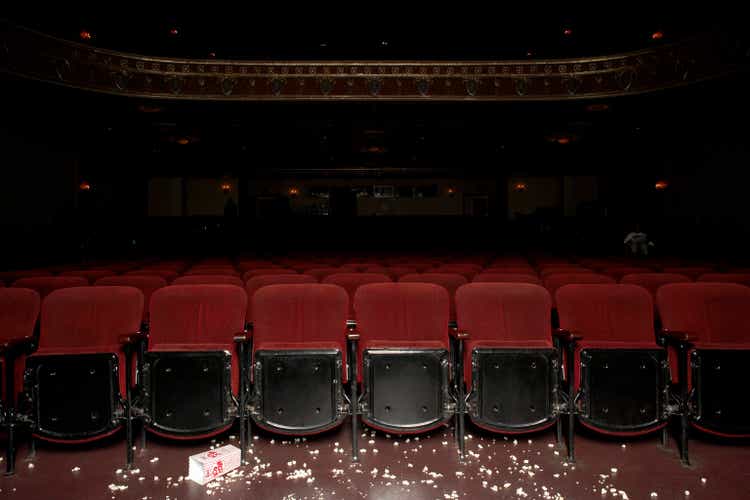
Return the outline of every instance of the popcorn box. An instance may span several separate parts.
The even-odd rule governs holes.
[[[241,463],[240,454],[240,449],[232,445],[227,445],[198,454],[189,457],[189,465],[188,478],[202,485],[203,485],[239,467]]]

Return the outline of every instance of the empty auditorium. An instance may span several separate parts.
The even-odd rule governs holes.
[[[750,498],[750,32],[740,12],[718,6],[616,5],[404,4],[261,4],[161,5],[131,4],[33,6],[15,2],[0,10],[0,499],[494,499],[738,500]]]

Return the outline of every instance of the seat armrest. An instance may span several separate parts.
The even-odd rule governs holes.
[[[576,342],[584,338],[579,332],[571,331],[564,329],[556,329],[553,333],[553,337],[563,342],[567,343],[571,343]]]
[[[249,329],[249,330],[237,333],[233,336],[233,341],[236,343],[241,343],[246,342],[252,339],[253,333],[251,329]]]
[[[663,329],[657,333],[657,339],[661,345],[670,344],[691,344],[698,340],[697,335],[688,332],[676,331]]]
[[[148,338],[147,334],[143,332],[139,331],[140,332],[136,332],[129,334],[124,334],[119,336],[118,340],[121,345],[135,344],[140,341],[145,340]]]
[[[346,338],[347,336],[347,340],[352,341],[358,341],[360,338],[360,334],[354,330],[348,332]]]
[[[4,355],[7,353],[14,351],[18,349],[22,349],[30,347],[34,345],[35,341],[34,337],[20,337],[16,338],[10,339],[0,344],[0,355]]]
[[[465,340],[470,338],[470,334],[468,332],[460,330],[457,328],[450,328],[449,331],[450,336],[458,340]]]

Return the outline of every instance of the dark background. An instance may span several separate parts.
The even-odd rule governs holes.
[[[282,253],[297,249],[428,250],[450,249],[531,250],[583,254],[621,254],[624,235],[639,221],[664,255],[743,260],[750,250],[747,202],[749,173],[747,72],[739,71],[720,79],[671,90],[605,100],[531,103],[267,103],[161,102],[93,94],[0,75],[0,144],[2,151],[0,214],[4,268],[103,257],[218,254],[257,251]],[[297,24],[256,12],[255,17],[229,16],[119,16],[13,12],[11,19],[74,40],[82,28],[92,31],[96,45],[158,55],[205,57],[208,50],[219,57],[331,59],[342,58],[500,58],[590,55],[640,48],[708,30],[729,36],[736,28],[730,14],[669,16],[655,11],[651,16],[623,14],[616,19],[572,13],[551,13],[538,22],[519,24],[513,15],[472,25],[459,18],[411,25],[408,19],[380,26],[375,15],[361,30],[356,24],[315,21]],[[445,182],[487,196],[486,216],[454,215],[357,217],[353,188],[374,185],[373,179],[402,186],[401,193],[418,188],[445,198]],[[217,184],[231,180],[239,216],[199,215],[183,195],[178,216],[155,216],[148,188],[154,178],[203,179]],[[549,194],[531,188],[539,177],[560,185],[575,177],[595,178],[596,200],[560,197],[556,204],[514,216],[507,186],[517,179],[529,179],[528,206]],[[329,184],[328,215],[304,215],[295,210],[287,189],[292,184],[305,195]],[[670,183],[662,192],[653,187],[658,179]],[[653,31],[663,29],[664,39],[652,40]],[[78,188],[83,181],[91,185],[89,192]],[[178,26],[179,37],[167,32]]]

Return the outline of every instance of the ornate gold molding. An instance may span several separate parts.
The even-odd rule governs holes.
[[[617,96],[646,92],[683,85],[722,75],[731,70],[713,50],[709,39],[697,38],[639,51],[608,56],[571,59],[507,61],[258,61],[184,59],[151,57],[106,50],[53,37],[25,28],[3,24],[0,33],[0,71],[19,76],[92,91],[148,98],[255,101],[262,100],[378,100],[491,101],[562,100]]]

